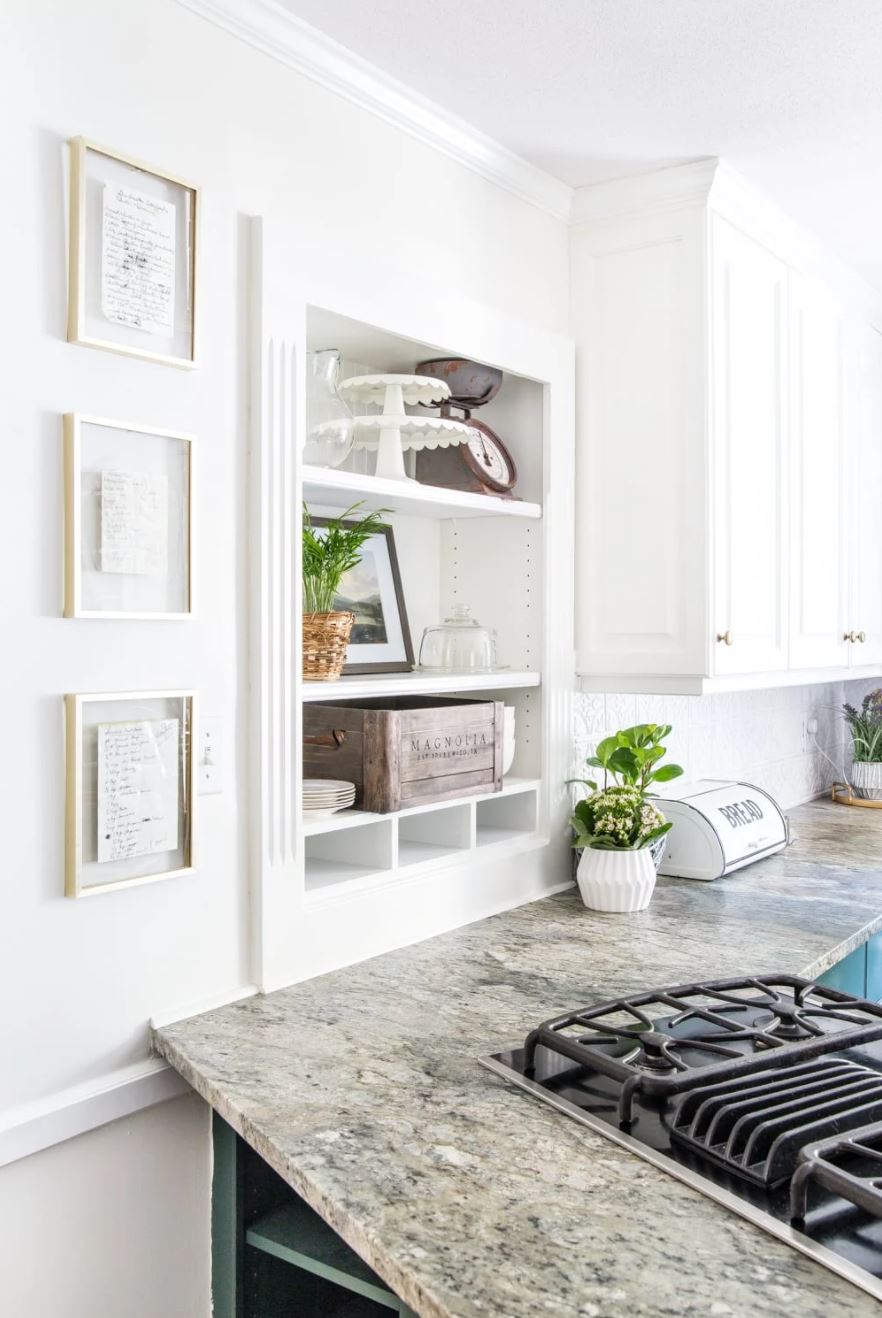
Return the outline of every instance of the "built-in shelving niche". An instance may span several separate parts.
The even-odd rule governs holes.
[[[345,701],[372,695],[413,694],[460,694],[467,698],[496,698],[516,707],[517,756],[499,801],[474,798],[451,804],[444,802],[383,817],[347,810],[327,820],[304,821],[304,879],[307,904],[323,903],[435,869],[485,859],[495,843],[506,849],[542,844],[540,795],[543,772],[542,680],[543,594],[544,385],[508,372],[497,398],[476,413],[496,429],[513,454],[518,470],[517,499],[510,500],[422,485],[376,480],[370,473],[374,455],[355,450],[341,469],[303,468],[303,497],[312,514],[334,515],[360,501],[365,509],[389,508],[416,657],[423,628],[442,619],[456,603],[468,604],[475,618],[496,630],[502,671],[470,680],[414,672],[342,679],[334,683],[302,684],[302,700]],[[384,331],[329,311],[307,308],[307,344],[310,349],[337,347],[343,355],[343,376],[389,371],[411,372],[422,359],[457,354]]]
[[[570,881],[565,822],[572,680],[573,344],[560,336],[468,299],[433,272],[422,282],[341,252],[332,264],[308,257],[275,218],[255,223],[254,410],[251,481],[255,531],[251,598],[254,621],[250,712],[253,862],[251,906],[256,983],[272,989],[393,949],[557,890]],[[301,456],[305,422],[306,350],[339,348],[346,374],[405,371],[432,357],[467,357],[499,366],[506,377],[500,395],[479,413],[500,435],[514,455],[519,477],[515,501],[372,477],[373,458],[357,451],[340,471],[303,465]],[[434,803],[380,818],[349,810],[327,820],[305,819],[301,811],[302,703],[407,693],[494,697],[517,708],[517,751],[501,793]],[[422,672],[349,677],[327,684],[304,683],[300,672],[299,509],[304,502],[315,515],[332,515],[360,501],[365,509],[390,509],[415,650],[425,626],[438,621],[456,603],[468,603],[478,620],[497,629],[502,670],[475,679],[430,677]]]

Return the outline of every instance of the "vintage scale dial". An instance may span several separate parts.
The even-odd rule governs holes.
[[[470,418],[469,423],[473,428],[474,434],[463,446],[462,457],[471,468],[477,478],[500,492],[508,492],[515,483],[516,475],[513,462],[499,439],[483,423],[479,423]]]

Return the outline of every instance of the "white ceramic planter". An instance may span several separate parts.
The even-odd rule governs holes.
[[[577,871],[577,880],[583,902],[589,909],[608,912],[632,912],[644,909],[649,905],[656,882],[656,868],[649,848],[634,850],[615,850],[586,847],[582,854]]]
[[[871,800],[882,800],[882,762],[863,762],[857,761],[852,764],[850,780],[852,786],[860,798]]]

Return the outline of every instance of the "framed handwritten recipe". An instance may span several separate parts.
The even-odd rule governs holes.
[[[64,416],[65,519],[65,617],[181,619],[191,616],[193,608],[192,535],[193,439],[190,435],[77,414]]]
[[[71,141],[71,188],[68,323],[68,341],[188,367],[195,365],[195,290],[198,188],[79,137]]]
[[[66,896],[79,897],[185,874],[193,870],[195,695],[191,690],[66,696],[67,777],[66,782]]]

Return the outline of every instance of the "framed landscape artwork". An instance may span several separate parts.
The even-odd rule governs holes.
[[[387,527],[364,542],[360,563],[345,574],[333,604],[334,610],[354,612],[355,618],[343,673],[347,675],[409,671],[413,668],[414,657],[392,527]],[[328,518],[315,517],[311,521],[317,529],[328,524]]]

